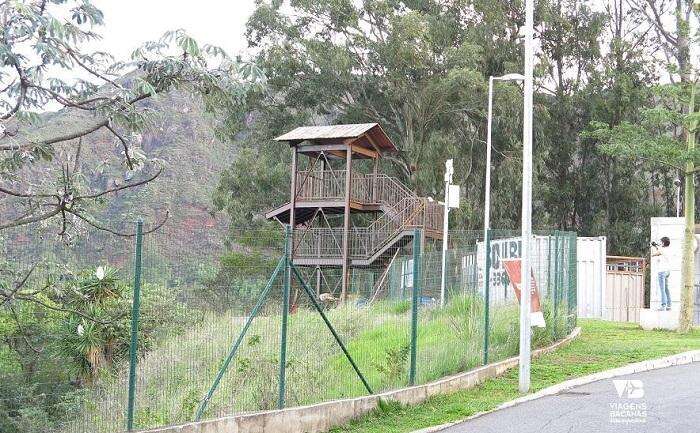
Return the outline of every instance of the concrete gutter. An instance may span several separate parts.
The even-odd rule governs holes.
[[[461,420],[415,431],[412,433],[432,433],[441,431],[453,426],[490,413],[512,407],[526,402],[544,397],[558,394],[579,386],[602,380],[653,370],[660,369],[697,362],[700,362],[700,349],[686,352],[652,360],[643,361],[577,378],[565,381],[531,394],[504,403],[489,411],[480,412]]]
[[[408,405],[418,404],[433,396],[471,388],[490,378],[501,375],[518,364],[518,357],[513,357],[502,361],[444,378],[425,384],[386,392],[379,394],[355,398],[330,401],[318,404],[232,416],[174,426],[164,427],[141,431],[145,433],[277,433],[281,432],[298,433],[323,433],[334,427],[348,422],[370,412],[378,407],[380,401],[395,401]],[[532,356],[537,357],[551,352],[567,344],[579,335],[581,330],[577,327],[565,338],[547,347],[532,351]]]

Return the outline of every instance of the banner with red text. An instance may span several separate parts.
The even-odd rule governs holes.
[[[531,322],[531,326],[544,327],[546,326],[541,308],[540,299],[535,278],[531,269],[531,295],[530,300]],[[503,260],[502,262],[519,303],[521,298],[521,259],[511,259],[509,260]]]

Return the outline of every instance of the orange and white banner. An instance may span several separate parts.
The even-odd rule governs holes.
[[[531,289],[530,304],[531,318],[530,316],[531,326],[542,327],[546,326],[541,307],[540,299],[535,278],[531,269]],[[505,269],[519,303],[521,298],[521,259],[511,259],[509,260],[501,260]]]

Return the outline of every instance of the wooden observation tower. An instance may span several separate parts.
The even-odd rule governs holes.
[[[319,271],[325,267],[341,268],[341,299],[346,300],[349,288],[349,272],[351,267],[369,267],[388,262],[390,251],[407,244],[413,238],[416,228],[422,229],[423,239],[442,239],[443,206],[431,199],[419,197],[397,179],[378,172],[380,159],[384,154],[396,152],[395,146],[377,123],[324,126],[308,126],[296,128],[274,140],[289,143],[292,153],[291,180],[291,196],[289,202],[267,213],[266,217],[290,225],[292,229],[292,259],[295,265],[315,267]],[[300,162],[300,155],[306,156],[308,160]]]

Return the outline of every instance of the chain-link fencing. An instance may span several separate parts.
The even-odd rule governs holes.
[[[4,254],[2,291],[7,295],[29,274],[15,294],[1,299],[0,372],[4,390],[0,402],[0,426],[7,432],[115,432],[156,427],[268,409],[310,404],[420,384],[518,354],[518,302],[514,288],[518,283],[522,240],[517,230],[451,231],[443,264],[442,238],[419,230],[403,233],[369,262],[349,259],[351,264],[345,291],[341,265],[295,260],[292,236],[304,235],[279,229],[230,230],[225,240],[207,227],[190,227],[187,236],[170,226],[139,236],[135,225],[123,228],[135,236],[86,236],[71,244],[49,241],[23,230],[4,232],[1,239]],[[535,233],[532,239],[532,274],[537,300],[544,327],[533,327],[533,347],[542,347],[568,334],[576,324],[576,233],[550,231]]]

